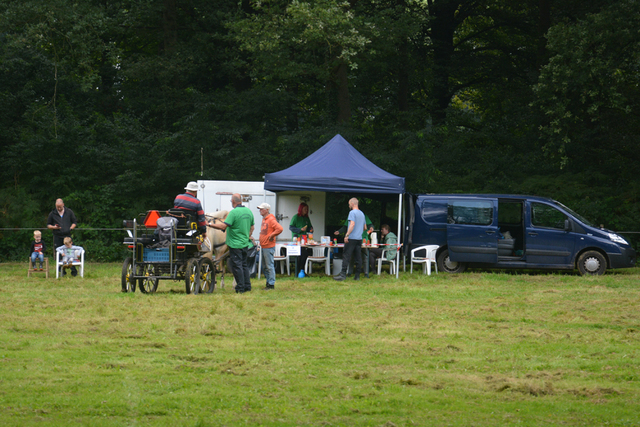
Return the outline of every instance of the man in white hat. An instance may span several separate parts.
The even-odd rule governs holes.
[[[270,290],[274,289],[275,283],[275,275],[274,260],[276,240],[276,236],[282,233],[283,227],[277,221],[274,215],[270,213],[270,205],[266,203],[262,203],[257,207],[263,217],[261,227],[260,236],[261,256],[264,269],[264,273],[266,280],[266,286],[263,290]]]
[[[186,192],[187,193],[176,196],[174,203],[174,209],[179,209],[183,210],[187,213],[195,215],[198,226],[198,230],[202,233],[206,232],[206,222],[204,212],[201,204],[196,196],[198,187],[196,181],[190,181],[185,188]]]

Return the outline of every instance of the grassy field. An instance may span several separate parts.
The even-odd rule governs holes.
[[[1,331],[0,336],[0,425],[181,426],[490,426],[503,425],[640,426],[640,270],[613,271],[604,276],[586,278],[568,274],[519,274],[472,272],[461,275],[402,273],[398,280],[386,274],[359,281],[336,282],[323,276],[298,279],[277,276],[276,291],[262,292],[263,281],[253,280],[254,292],[237,296],[229,286],[208,295],[185,295],[183,283],[162,280],[155,295],[120,293],[120,264],[87,264],[84,278],[27,278],[25,264],[0,264]]]

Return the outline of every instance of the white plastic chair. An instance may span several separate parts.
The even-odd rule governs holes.
[[[431,263],[435,264],[435,270],[437,274],[437,263],[436,256],[439,245],[427,245],[412,249],[410,261],[411,265],[411,274],[413,271],[413,263],[424,263],[423,274],[431,275]],[[417,256],[416,253],[420,251],[425,251],[425,256]]]
[[[305,265],[305,274],[311,274],[312,270],[312,263],[317,262],[321,263],[324,262],[325,264],[325,275],[331,275],[330,264],[330,252],[328,246],[322,246],[320,247],[314,247],[312,256],[308,256]]]
[[[280,261],[281,274],[285,274],[284,273],[285,264],[287,271],[287,275],[290,275],[290,265],[289,258],[288,249],[287,245],[280,244],[276,244],[275,248],[274,257],[274,264]],[[261,247],[259,247],[259,263],[257,276],[258,280],[260,278],[262,263],[262,258]],[[285,255],[281,255],[282,248],[284,247]]]
[[[390,265],[390,274],[394,274],[396,266],[395,259],[390,260],[386,259],[386,256],[387,250],[383,250],[381,254],[381,257],[377,259],[377,274],[379,275],[381,274],[382,264],[385,263],[389,263]]]
[[[276,244],[275,248],[274,263],[280,262],[281,274],[284,274],[284,269],[286,264],[287,273],[290,277],[290,262],[287,245],[281,244]],[[282,250],[284,247],[285,254],[281,255]]]
[[[85,251],[83,248],[80,250],[76,250],[76,252],[72,265],[79,266],[80,274],[81,277],[84,277],[84,259]],[[60,274],[60,266],[62,266],[61,256],[60,252],[56,251],[56,278],[59,278]],[[80,254],[76,253],[80,252]]]

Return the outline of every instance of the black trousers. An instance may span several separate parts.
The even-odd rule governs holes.
[[[307,258],[312,251],[310,248],[301,247],[301,253],[299,258],[297,267],[298,271],[297,270],[296,274],[304,270]]]
[[[243,248],[237,249],[233,248],[229,248],[229,256],[231,264],[231,270],[236,282],[236,292],[241,293],[251,291],[250,272],[248,265],[248,248]]]
[[[342,268],[341,275],[346,276],[351,259],[352,254],[355,253],[355,259],[354,276],[357,278],[362,270],[362,253],[361,249],[362,243],[362,239],[356,240],[349,239],[349,241],[345,244],[344,249]]]
[[[378,248],[371,248],[369,251],[369,263],[372,271],[376,268],[376,260],[381,257],[383,250],[384,249]]]
[[[54,234],[54,246],[53,251],[54,249],[54,256],[55,254],[55,250],[59,247],[64,245],[64,239],[67,237],[71,237],[70,233],[68,234]]]

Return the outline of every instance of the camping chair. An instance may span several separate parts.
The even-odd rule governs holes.
[[[427,245],[412,249],[411,252],[410,262],[411,266],[411,274],[413,271],[413,263],[424,263],[423,274],[431,275],[431,263],[435,264],[435,270],[437,274],[437,265],[436,254],[439,247],[438,245]],[[421,251],[425,251],[425,256],[417,256],[416,253]]]
[[[312,256],[308,256],[304,268],[305,274],[311,274],[313,268],[312,266],[314,262],[325,263],[325,273],[327,276],[331,275],[330,264],[330,251],[328,246],[322,246],[320,247],[314,247]]]
[[[381,274],[382,264],[387,262],[390,266],[389,272],[390,274],[394,274],[396,266],[395,258],[391,260],[386,259],[386,256],[387,250],[383,250],[381,254],[381,257],[377,259],[377,274],[379,275]]]
[[[84,261],[85,251],[82,247],[80,250],[76,250],[76,254],[72,263],[73,266],[79,266],[80,274],[81,277],[84,277]],[[56,251],[56,278],[59,278],[60,274],[60,268],[62,265],[61,254]]]
[[[49,268],[48,257],[44,257],[43,265],[44,267],[42,270],[38,269],[33,269],[32,266],[32,261],[30,257],[29,256],[28,265],[28,277],[30,277],[32,273],[38,273],[40,272],[45,273],[45,276],[48,280],[49,276]]]

